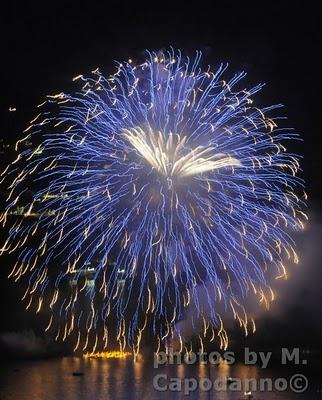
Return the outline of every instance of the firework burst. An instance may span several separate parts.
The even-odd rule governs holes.
[[[219,337],[220,345],[226,348],[228,342],[222,315],[231,313],[245,330],[255,329],[255,324],[245,305],[245,298],[254,297],[267,307],[274,298],[272,281],[287,277],[286,264],[298,261],[290,233],[303,227],[303,184],[296,174],[299,168],[298,156],[286,152],[285,142],[298,137],[291,129],[278,129],[275,111],[280,105],[257,108],[252,98],[264,85],[246,89],[243,85],[244,71],[225,80],[228,65],[220,65],[214,72],[209,68],[201,70],[201,52],[192,59],[172,50],[164,53],[148,53],[145,62],[135,65],[131,62],[118,63],[116,73],[107,77],[97,69],[88,78],[81,75],[74,78],[80,90],[72,94],[62,93],[50,96],[38,106],[39,112],[25,131],[25,137],[16,143],[17,157],[1,175],[8,188],[7,206],[0,218],[4,225],[8,221],[9,235],[0,253],[17,253],[17,260],[10,274],[11,279],[28,282],[23,300],[37,312],[48,307],[52,313],[46,329],[54,332],[57,339],[75,338],[75,349],[105,350],[109,339],[119,342],[121,353],[129,346],[137,354],[144,330],[153,332],[158,350],[173,337],[179,338],[181,350],[185,344],[177,322],[188,316],[202,324],[201,340]],[[23,215],[16,217],[18,206]]]

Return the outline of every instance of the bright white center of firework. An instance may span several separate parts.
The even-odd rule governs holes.
[[[187,136],[182,137],[177,134],[169,134],[166,139],[161,132],[155,133],[150,131],[147,133],[137,126],[137,128],[127,129],[123,131],[127,139],[137,151],[150,164],[162,174],[167,177],[185,177],[203,173],[225,167],[234,166],[241,166],[240,160],[223,153],[216,153],[214,147],[209,147],[199,146],[193,149],[189,148],[186,144]]]

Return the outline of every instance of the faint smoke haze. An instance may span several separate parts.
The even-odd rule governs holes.
[[[299,257],[299,264],[290,263],[287,269],[288,275],[288,280],[278,280],[272,283],[276,299],[271,305],[270,309],[266,310],[263,306],[259,306],[257,301],[253,295],[246,299],[245,298],[244,303],[249,315],[254,316],[257,324],[263,319],[267,317],[278,322],[288,323],[288,320],[293,325],[298,319],[299,329],[302,330],[301,321],[309,318],[313,330],[322,329],[322,272],[321,268],[322,252],[322,216],[317,207],[311,207],[308,214],[309,218],[304,230],[293,235],[296,245],[296,250]],[[197,312],[195,307],[192,303],[184,319],[175,324],[177,329],[185,339],[189,339],[192,335],[197,334],[202,331],[203,327],[202,321],[197,321],[193,326],[189,320],[192,316],[196,316]],[[225,313],[225,309],[223,303],[214,303],[213,307],[216,307],[219,313],[223,318],[226,330],[233,329],[235,322],[231,313]],[[199,287],[198,289],[201,300],[210,315],[210,309],[207,300],[207,296],[202,294],[203,288]]]

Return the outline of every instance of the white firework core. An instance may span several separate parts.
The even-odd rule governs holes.
[[[149,130],[148,134],[138,126],[137,128],[127,129],[124,130],[124,135],[131,144],[146,161],[155,168],[163,175],[167,177],[185,177],[199,174],[221,168],[231,166],[240,166],[241,164],[239,160],[229,155],[222,153],[216,153],[214,147],[210,147],[198,146],[193,149],[187,147],[186,144],[187,137],[170,133],[166,139],[161,132],[155,133]]]

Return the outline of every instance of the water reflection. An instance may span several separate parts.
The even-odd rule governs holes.
[[[2,366],[0,370],[0,400],[55,400],[59,399],[70,400],[153,400],[164,399],[175,400],[187,398],[182,392],[157,392],[153,386],[153,379],[156,374],[165,374],[169,377],[167,383],[169,383],[170,378],[178,378],[182,381],[191,378],[226,382],[229,377],[244,379],[267,377],[278,373],[261,369],[254,366],[237,365],[231,366],[224,362],[217,366],[211,365],[182,365],[164,366],[154,369],[152,360],[135,362],[131,359],[97,359],[64,358],[52,360],[27,362]],[[220,392],[197,390],[190,394],[189,399],[207,400],[215,398],[219,400],[236,400],[244,399],[243,393],[222,390]],[[296,395],[290,392],[277,392],[273,393],[259,393],[253,399],[269,400],[276,399],[286,400],[295,399],[314,399],[313,393]],[[78,372],[78,377],[72,374]]]

